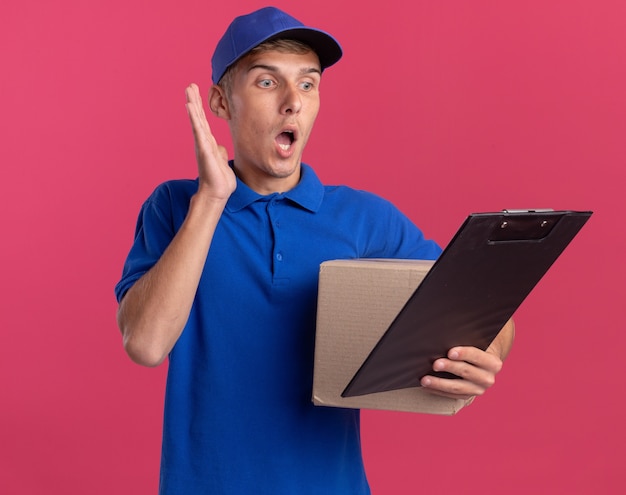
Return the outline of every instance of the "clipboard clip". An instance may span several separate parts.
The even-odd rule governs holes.
[[[536,241],[545,238],[550,232],[558,220],[558,217],[551,215],[542,216],[545,214],[555,213],[553,209],[544,208],[546,209],[505,209],[501,211],[504,215],[494,228],[489,238],[489,242],[516,241]]]
[[[541,213],[552,212],[555,210],[550,208],[545,208],[543,209],[503,209],[502,212],[506,214],[511,214],[532,213]]]

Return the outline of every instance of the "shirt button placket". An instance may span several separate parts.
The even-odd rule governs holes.
[[[280,222],[278,218],[280,207],[280,202],[274,199],[269,202],[268,213],[273,230],[274,245],[273,248],[274,257],[273,268],[273,273],[274,277],[280,277],[281,269],[281,265],[284,259],[283,253],[281,249]]]

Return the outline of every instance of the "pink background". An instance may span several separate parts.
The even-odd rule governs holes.
[[[626,3],[620,0],[430,1],[344,2],[321,0],[313,4],[276,0],[299,18],[334,33],[344,45],[345,59],[324,75],[321,114],[305,158],[328,183],[344,183],[376,192],[394,201],[430,236],[445,244],[469,212],[529,207],[595,210],[595,215],[517,312],[518,339],[495,388],[454,418],[364,411],[364,452],[373,491],[377,494],[437,493],[445,490],[484,494],[623,493],[625,438],[623,405],[626,338],[623,324],[626,237],[623,219],[626,153]],[[211,51],[231,18],[262,5],[255,1],[137,0],[3,0],[0,6],[0,205],[1,225],[0,492],[8,494],[147,494],[156,492],[165,368],[148,369],[132,364],[124,354],[115,321],[114,287],[131,241],[137,209],[156,184],[168,178],[195,177],[193,143],[184,106],[184,87],[193,80],[208,90]],[[227,126],[215,121],[215,134],[227,144]]]

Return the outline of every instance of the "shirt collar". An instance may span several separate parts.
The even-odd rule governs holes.
[[[324,189],[323,185],[312,168],[302,162],[301,167],[301,175],[299,183],[292,189],[280,195],[274,194],[267,196],[261,195],[254,191],[250,188],[238,178],[236,190],[232,194],[226,204],[226,209],[230,212],[238,212],[256,201],[265,200],[270,196],[281,196],[291,201],[312,212],[316,212],[321,205],[324,194]]]

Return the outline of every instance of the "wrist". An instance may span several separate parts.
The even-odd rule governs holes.
[[[197,192],[191,197],[190,204],[190,209],[194,208],[195,209],[212,210],[217,209],[221,211],[225,206],[230,195],[217,195],[206,187],[199,186]]]
[[[209,194],[203,193],[200,190],[192,196],[190,200],[189,207],[185,223],[194,225],[197,227],[207,227],[206,223],[216,225],[226,205],[227,199],[215,198]]]

